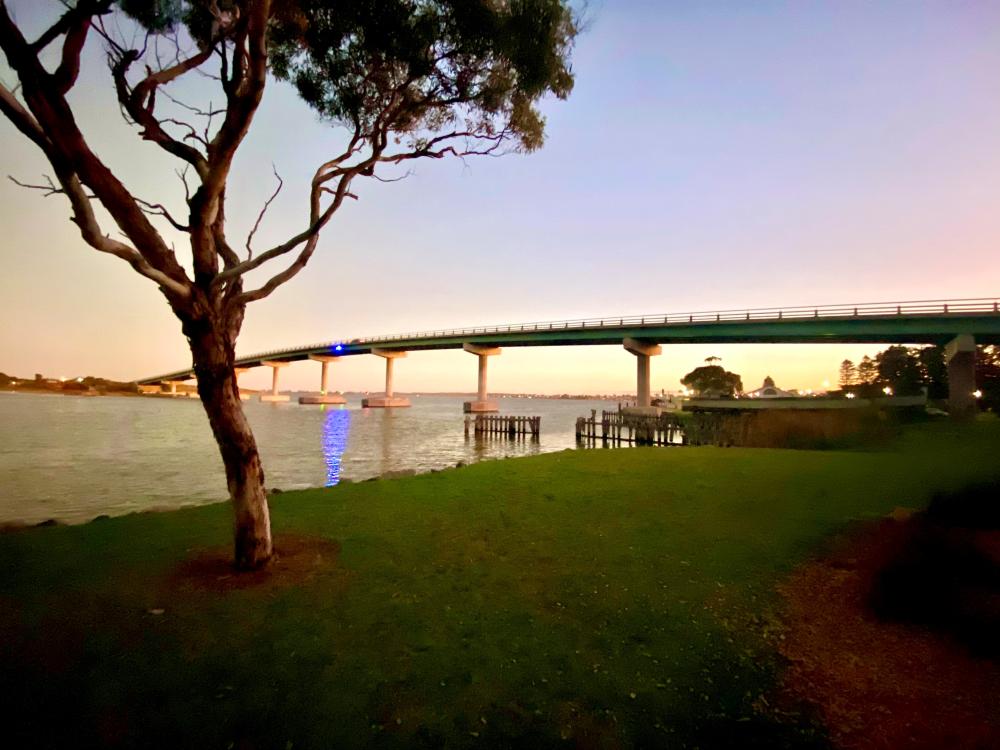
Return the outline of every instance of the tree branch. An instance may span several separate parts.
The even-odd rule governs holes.
[[[61,194],[66,194],[65,190],[55,185],[51,177],[47,175],[43,175],[46,181],[46,185],[40,185],[22,182],[11,175],[7,175],[9,181],[20,187],[26,189],[38,190],[43,192],[43,197],[48,197]],[[94,195],[87,195],[87,199],[95,199]]]
[[[265,202],[254,224],[247,237],[245,245],[247,252],[248,261],[252,258],[253,253],[252,248],[252,240],[259,227],[270,205],[280,192],[283,186],[283,180],[277,172],[275,167],[272,163],[272,169],[278,183],[273,193]]]
[[[0,83],[0,113],[4,114],[15,126],[21,132],[25,135],[47,154],[51,145],[44,131],[31,113],[27,111],[12,92]]]
[[[75,176],[64,174],[58,176],[62,188],[57,187],[50,178],[46,175],[47,185],[35,185],[23,183],[10,176],[7,177],[17,185],[30,189],[42,190],[46,197],[58,194],[66,195],[69,199],[73,212],[72,220],[79,228],[84,241],[96,250],[116,256],[126,261],[140,274],[154,281],[168,292],[180,298],[187,298],[190,294],[190,288],[151,266],[136,249],[126,244],[111,238],[100,227],[90,203],[96,197],[87,193],[80,182]]]
[[[74,15],[66,28],[60,63],[51,77],[56,88],[62,94],[68,92],[76,82],[79,74],[81,54],[91,25],[91,18],[95,15],[102,15],[110,11],[111,0],[101,0],[95,2],[81,1],[65,15]]]
[[[134,200],[142,207],[143,211],[149,215],[160,216],[164,218],[176,229],[183,232],[190,232],[190,227],[176,220],[162,204],[149,202],[135,196]]]
[[[79,128],[64,95],[57,87],[10,17],[5,4],[0,1],[0,47],[23,87],[25,104],[30,114],[4,88],[0,93],[0,108],[46,155],[73,208],[74,218],[86,242],[96,249],[116,255],[128,261],[138,273],[156,280],[173,304],[179,304],[190,296],[190,284],[182,267],[126,188],[90,149]],[[135,248],[110,239],[100,228],[93,213],[84,183],[102,203],[119,227],[134,242]]]
[[[146,78],[134,87],[130,87],[127,76],[130,68],[139,59],[140,51],[132,49],[112,54],[111,70],[119,103],[132,120],[142,128],[140,134],[143,139],[153,142],[169,153],[189,163],[203,179],[209,168],[205,156],[194,147],[173,138],[163,129],[161,121],[154,114],[156,93],[158,88],[203,63],[211,55],[210,51],[204,51],[170,67],[156,72],[149,70]]]

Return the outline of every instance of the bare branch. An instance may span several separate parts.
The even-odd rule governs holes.
[[[280,192],[283,186],[283,181],[280,175],[276,172],[276,168],[272,163],[272,169],[278,183],[273,193],[265,202],[254,224],[247,237],[245,245],[247,252],[247,259],[250,260],[253,254],[252,247],[252,240],[259,227],[270,205]]]
[[[232,269],[228,269],[225,273],[240,274],[259,266],[268,260],[289,252],[299,245],[305,243],[295,260],[285,269],[275,275],[259,288],[239,295],[237,299],[244,304],[267,297],[277,288],[292,278],[305,267],[315,250],[322,228],[326,225],[348,195],[348,188],[356,172],[342,176],[340,180],[332,202],[326,209],[320,212],[320,195],[330,191],[314,178],[311,202],[311,212],[312,224],[305,232],[301,233],[287,242],[272,249],[252,260],[247,261]],[[370,158],[378,158],[375,153]]]
[[[371,175],[374,179],[380,182],[385,183],[389,183],[398,182],[406,179],[414,174],[413,170],[407,170],[404,174],[398,177],[394,178],[384,178],[374,174]],[[355,195],[350,197],[356,197]]]
[[[225,113],[225,109],[212,109],[210,102],[209,109],[205,110],[199,108],[188,104],[173,96],[164,89],[159,92],[175,104],[199,116],[209,118]]]
[[[149,202],[135,196],[134,200],[142,207],[143,211],[149,215],[160,216],[166,219],[175,229],[185,232],[190,232],[190,227],[176,220],[162,204]]]
[[[8,179],[16,185],[23,188],[42,191],[45,197],[56,195],[66,194],[65,190],[57,186],[49,175],[43,175],[47,183],[42,185],[27,183],[20,181],[11,175],[7,175]],[[92,200],[96,197],[89,194],[85,197]]]
[[[163,125],[171,124],[179,127],[186,128],[189,132],[183,136],[183,140],[187,140],[190,139],[199,142],[207,148],[208,142],[205,138],[198,134],[194,127],[188,123],[174,118],[165,118],[158,121]]]
[[[191,198],[190,189],[187,180],[187,175],[188,165],[185,165],[184,170],[175,170],[175,173],[182,183],[184,188],[185,201],[189,203]]]
[[[44,131],[34,117],[18,100],[13,92],[0,84],[0,113],[4,114],[15,126],[20,131],[47,153],[51,145]]]
[[[154,114],[156,94],[159,88],[204,63],[212,53],[208,49],[158,71],[147,70],[147,77],[134,87],[130,87],[127,77],[129,69],[139,59],[140,51],[132,49],[119,54],[113,53],[111,68],[119,103],[128,114],[142,129],[140,134],[143,139],[152,141],[168,152],[191,164],[200,175],[204,176],[208,169],[207,159],[197,149],[170,136],[163,128],[162,123]]]
[[[43,191],[46,197],[58,194],[65,195],[69,198],[73,211],[72,221],[79,227],[84,240],[96,250],[113,255],[126,261],[140,274],[154,281],[167,292],[182,298],[190,297],[190,290],[187,285],[154,268],[136,249],[107,235],[100,227],[90,203],[95,197],[87,193],[78,178],[70,174],[59,175],[60,188],[46,175],[47,185],[35,185],[23,183],[9,176],[10,180],[19,186]]]
[[[318,191],[321,193],[335,195],[337,194],[337,191],[327,187],[323,187]],[[350,198],[354,200],[358,200],[359,198],[356,194],[346,190],[343,194],[345,198]],[[389,181],[395,181],[393,180],[386,180]]]
[[[45,154],[73,208],[73,218],[86,242],[96,249],[116,255],[130,263],[137,272],[156,281],[174,304],[182,304],[190,295],[190,283],[185,272],[129,192],[90,148],[79,129],[64,93],[56,84],[9,15],[6,5],[0,1],[0,47],[10,66],[24,85],[25,101],[24,107],[4,88],[0,86],[0,111]],[[94,215],[84,184],[97,196],[121,230],[127,232],[135,247],[110,239],[100,228]]]
[[[59,65],[53,74],[52,79],[57,90],[64,94],[72,88],[79,75],[81,54],[89,31],[91,27],[90,16],[97,11],[98,6],[103,6],[102,12],[107,12],[110,6],[110,2],[100,3],[85,3],[81,2],[73,10],[75,17],[66,32]]]

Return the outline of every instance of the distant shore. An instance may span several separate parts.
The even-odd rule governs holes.
[[[35,381],[25,380],[15,386],[8,384],[0,385],[0,393],[24,393],[87,397],[102,396],[114,396],[135,397],[139,396],[164,397],[173,397],[170,393],[156,394],[145,394],[125,388],[117,389],[95,389],[61,388],[51,384],[35,385]],[[571,394],[529,394],[497,393],[490,396],[496,398],[586,401],[634,401],[635,396]],[[410,397],[444,397],[471,398],[477,394],[470,392],[400,392],[399,395]],[[341,395],[363,397],[373,393],[368,391],[343,391]],[[294,390],[281,390],[282,394],[308,394],[316,391]],[[264,392],[258,389],[241,389],[242,392],[252,396]],[[178,391],[178,394],[186,394],[190,391]]]

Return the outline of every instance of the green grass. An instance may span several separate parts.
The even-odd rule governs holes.
[[[883,451],[828,452],[695,448],[573,451],[483,464],[417,477],[282,494],[271,502],[276,533],[328,536],[342,547],[339,559],[296,585],[214,593],[170,585],[173,570],[204,548],[228,544],[231,520],[224,504],[0,535],[0,680],[6,689],[0,712],[10,746],[271,747],[554,746],[568,741],[585,746],[814,746],[824,741],[805,715],[778,724],[753,710],[780,667],[762,635],[771,621],[775,582],[851,520],[884,515],[896,506],[921,507],[933,492],[997,474],[1000,422],[957,427],[938,423],[909,428],[898,443]]]

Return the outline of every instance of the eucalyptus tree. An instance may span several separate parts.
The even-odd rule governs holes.
[[[50,25],[30,39],[4,0],[0,0],[0,47],[12,82],[0,86],[0,111],[47,160],[54,175],[38,188],[64,197],[83,240],[95,250],[118,257],[160,288],[188,340],[199,393],[224,462],[235,519],[235,563],[242,568],[258,568],[272,556],[272,542],[263,471],[255,440],[242,410],[234,370],[235,348],[247,304],[265,298],[301,271],[318,248],[321,233],[349,197],[355,180],[386,179],[386,170],[418,160],[532,151],[543,145],[544,121],[537,107],[543,96],[567,97],[574,83],[569,58],[578,27],[566,0],[97,0],[53,1]],[[310,181],[301,230],[279,243],[258,252],[233,240],[225,219],[233,160],[251,128],[267,87],[277,81],[293,85],[302,99],[343,136],[344,147],[322,156]],[[174,215],[163,202],[138,197],[94,150],[76,116],[71,102],[88,43],[102,45],[117,106],[139,138],[175,158],[185,174],[185,214]],[[163,107],[178,82],[197,76],[215,88],[214,105],[183,103],[186,119]],[[179,258],[162,230],[184,233],[191,259]],[[264,268],[266,279],[256,287],[247,281],[247,273]]]
[[[725,370],[721,365],[710,364],[695,368],[681,379],[681,384],[692,389],[699,394],[710,392],[717,392],[726,396],[732,396],[737,395],[743,391],[743,386],[741,378],[738,374]],[[705,361],[721,361],[716,356]]]

